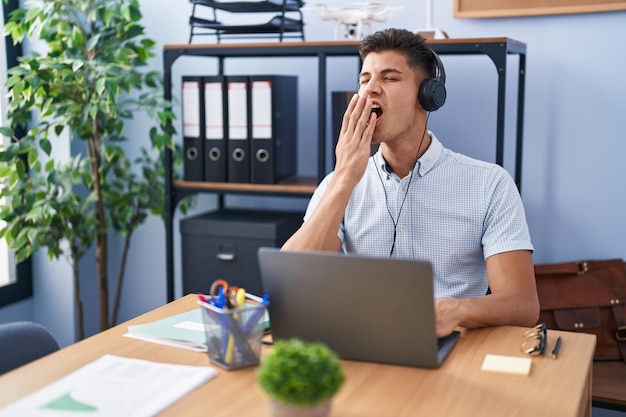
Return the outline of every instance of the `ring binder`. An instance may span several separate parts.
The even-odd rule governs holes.
[[[249,104],[249,91],[248,87],[249,77],[245,76],[227,76],[227,82],[228,136],[228,156],[227,169],[228,173],[227,177],[229,182],[246,183],[250,183],[250,132],[248,120]]]
[[[259,184],[273,184],[296,174],[297,112],[297,76],[252,76],[250,80],[251,100],[251,123],[252,129],[251,150],[252,154],[251,163],[251,182]]]
[[[203,133],[201,128],[204,124],[202,111],[203,103],[201,87],[202,81],[202,77],[193,76],[182,76],[182,111],[183,133],[184,161],[184,179],[187,181],[202,181],[204,176],[204,165],[203,160],[204,146]]]
[[[227,161],[228,157],[227,153],[226,138],[227,114],[224,110],[227,102],[225,92],[225,81],[223,76],[208,76],[203,78],[204,97],[205,143],[204,164],[204,180],[210,182],[223,182],[227,181]]]

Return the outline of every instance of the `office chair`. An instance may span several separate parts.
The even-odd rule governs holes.
[[[3,324],[0,324],[0,375],[33,361],[55,351],[59,350],[59,345],[52,335],[40,324],[28,321],[22,321]]]

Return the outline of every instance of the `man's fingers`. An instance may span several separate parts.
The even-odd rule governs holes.
[[[346,110],[343,117],[341,129],[341,133],[345,133],[348,129],[351,115],[353,114],[355,108],[359,98],[358,94],[354,94],[350,101]]]
[[[369,116],[369,119],[363,134],[362,136],[363,138],[367,138],[370,143],[371,141],[376,124],[377,115],[373,112],[371,112]]]
[[[371,111],[371,99],[364,97],[359,97],[355,102],[351,101],[350,105],[344,117],[344,122],[343,127],[345,127],[344,134],[358,141],[361,141],[366,128],[370,122],[372,112]],[[347,116],[347,125],[345,122]]]

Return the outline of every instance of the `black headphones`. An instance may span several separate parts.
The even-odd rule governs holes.
[[[422,107],[428,112],[435,111],[444,105],[446,97],[445,80],[445,71],[442,63],[439,57],[435,52],[431,50],[436,63],[436,69],[437,71],[436,78],[426,78],[421,84],[419,90],[419,100]]]

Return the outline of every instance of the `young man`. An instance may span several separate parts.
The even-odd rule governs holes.
[[[358,95],[353,97],[345,113],[336,150],[335,170],[324,179],[312,197],[302,226],[283,246],[283,250],[343,251],[366,256],[427,260],[433,265],[437,332],[440,337],[449,334],[458,326],[470,328],[507,324],[525,326],[535,325],[539,312],[532,257],[532,246],[519,193],[510,175],[498,165],[475,160],[446,149],[427,128],[428,114],[445,100],[445,92],[437,91],[437,106],[427,102],[429,85],[444,71],[439,61],[421,36],[405,30],[389,29],[367,36],[361,43],[359,52],[363,61]],[[380,145],[378,152],[370,157],[371,143]],[[386,289],[391,299],[397,289]]]

